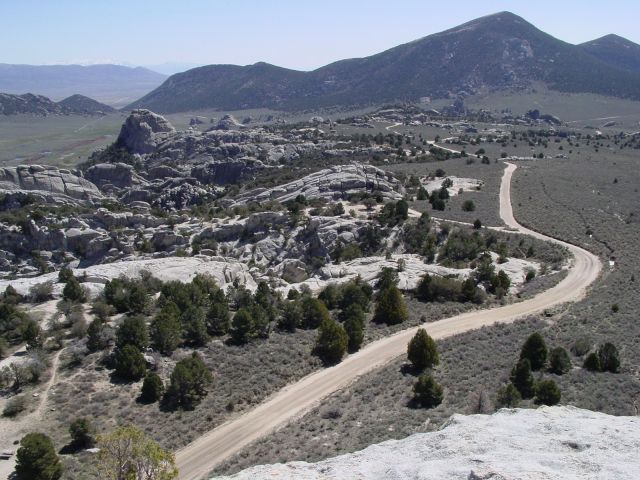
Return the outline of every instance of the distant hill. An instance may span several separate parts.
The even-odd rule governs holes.
[[[50,99],[44,96],[29,93],[20,95],[0,93],[0,115],[7,115],[28,114],[41,116],[56,115],[70,115],[74,114],[83,115],[99,115],[116,112],[116,110],[109,106],[100,103],[90,98],[77,94],[69,97],[60,102],[54,102]]]
[[[610,34],[580,45],[583,50],[607,64],[614,67],[640,73],[640,45],[614,34]]]
[[[44,66],[0,64],[0,91],[13,94],[22,94],[30,92],[36,92],[57,101],[75,94],[81,94],[113,106],[122,106],[158,87],[167,77],[162,74],[140,67],[135,68],[117,65],[93,65],[89,66],[71,65],[48,65]]]
[[[339,61],[310,72],[302,72],[260,63],[248,66],[212,65],[193,69],[170,77],[159,87],[125,108],[145,108],[164,113],[210,108],[234,109],[268,107],[286,109],[299,109],[338,105],[360,105],[402,100],[413,101],[423,97],[441,98],[449,95],[499,89],[517,89],[530,86],[532,82],[543,82],[551,89],[569,92],[588,92],[640,100],[640,75],[607,63],[587,52],[584,48],[561,41],[539,30],[521,18],[508,11],[474,20],[449,30],[422,38],[369,57]]]
[[[62,108],[65,108],[75,113],[80,113],[90,115],[112,113],[116,112],[116,109],[80,94],[76,94],[66,98],[58,103]]]

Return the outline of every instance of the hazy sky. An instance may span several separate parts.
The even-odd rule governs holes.
[[[125,0],[0,0],[0,14],[3,20],[0,32],[0,63],[48,64],[53,63],[122,63],[149,65],[171,62],[206,64],[219,63],[249,64],[263,61],[290,68],[309,70],[340,59],[365,56],[454,26],[477,17],[505,10],[518,14],[541,29],[565,41],[579,43],[610,33],[616,33],[640,44],[640,29],[636,26],[640,15],[640,0],[604,1],[585,0],[473,1],[383,0],[325,0],[318,2],[299,0]]]

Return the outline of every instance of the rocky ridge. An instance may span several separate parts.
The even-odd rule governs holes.
[[[618,417],[567,406],[557,407],[542,407],[535,410],[521,409],[503,409],[492,415],[453,415],[439,431],[412,435],[402,440],[393,440],[370,446],[363,450],[315,463],[297,462],[252,467],[229,477],[213,477],[217,480],[246,480],[258,478],[284,478],[292,480],[333,480],[344,479],[375,480],[383,478],[398,480],[423,479],[515,480],[520,479],[578,480],[610,478],[636,480],[640,466],[637,453],[640,449],[640,419],[636,417]]]

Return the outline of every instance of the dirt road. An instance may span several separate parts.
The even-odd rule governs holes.
[[[419,327],[415,327],[372,343],[357,353],[349,356],[340,364],[314,373],[282,389],[258,407],[212,430],[176,453],[181,480],[202,479],[217,465],[254,441],[313,408],[321,399],[347,386],[360,376],[377,368],[406,353],[406,345]],[[507,164],[500,190],[500,213],[505,224],[523,233],[567,246],[575,258],[567,276],[559,284],[531,299],[502,307],[478,312],[470,312],[424,325],[431,336],[440,339],[497,323],[510,323],[521,317],[542,311],[560,303],[578,300],[584,296],[587,288],[599,275],[601,264],[598,258],[584,249],[555,240],[520,226],[513,216],[510,199],[510,184],[515,165]]]

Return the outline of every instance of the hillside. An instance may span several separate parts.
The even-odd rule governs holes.
[[[608,64],[588,53],[583,48],[559,40],[539,30],[521,18],[509,12],[502,12],[465,23],[458,27],[417,40],[369,57],[339,61],[310,72],[295,71],[261,63],[248,66],[214,65],[198,68],[172,76],[163,85],[126,108],[147,108],[160,112],[175,112],[206,108],[222,108],[231,109],[264,107],[294,109],[339,105],[369,104],[401,100],[415,101],[422,97],[440,98],[458,94],[499,89],[518,89],[530,86],[533,81],[544,82],[551,89],[568,92],[589,92],[640,100],[640,75]]]
[[[69,115],[73,114],[82,115],[99,115],[116,112],[112,107],[111,107],[79,94],[73,95],[59,102],[55,102],[47,97],[30,93],[19,95],[0,93],[0,115],[7,115],[28,114],[41,116],[56,115]]]
[[[393,440],[370,446],[364,450],[315,463],[297,462],[253,467],[225,479],[238,480],[261,478],[284,478],[296,480],[359,478],[363,480],[384,478],[403,479],[531,479],[535,478],[556,479],[591,479],[602,478],[637,479],[637,451],[640,447],[640,423],[636,417],[617,417],[570,407],[544,407],[536,410],[506,409],[492,415],[453,416],[440,431],[413,435],[401,440]]]
[[[0,64],[0,91],[13,94],[22,94],[30,92],[36,92],[56,100],[60,100],[74,94],[81,94],[113,106],[121,106],[147,93],[155,88],[165,80],[166,76],[144,68],[139,67],[135,68],[117,65],[92,65],[88,66],[74,65],[24,65]]]
[[[617,68],[623,69],[635,72],[640,72],[640,45],[614,34],[610,34],[580,45],[583,50],[607,64]]]

